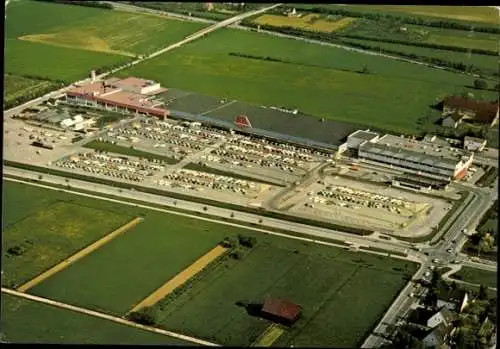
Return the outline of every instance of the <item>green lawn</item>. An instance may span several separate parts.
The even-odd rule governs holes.
[[[261,303],[266,296],[282,298],[300,304],[303,308],[302,318],[275,343],[279,346],[286,347],[292,345],[323,347],[358,347],[386,309],[399,289],[404,285],[405,262],[367,254],[354,254],[339,248],[322,246],[269,236],[257,236],[258,244],[244,257],[238,261],[228,258],[218,266],[204,272],[177,297],[169,297],[156,306],[160,323],[182,333],[193,335],[225,345],[236,346],[250,346],[269,325],[269,321],[250,315],[236,302]],[[412,275],[417,268],[408,262],[406,272]],[[401,272],[392,270],[397,267],[402,268]]]
[[[483,284],[488,287],[497,288],[497,273],[485,270],[465,266],[460,269],[460,271],[456,273],[451,275],[451,277],[460,280],[476,284]]]
[[[10,343],[45,344],[142,344],[177,345],[193,345],[177,339],[142,330],[110,321],[82,314],[2,293],[2,305],[1,309],[2,321],[1,339]]]
[[[416,65],[308,43],[290,39],[278,38],[252,32],[224,29],[211,34],[205,39],[196,41],[176,50],[120,72],[121,76],[135,75],[160,81],[164,85],[194,91],[221,98],[232,98],[259,105],[295,107],[308,114],[329,119],[359,123],[400,132],[411,132],[415,130],[417,119],[429,111],[430,105],[447,95],[464,92],[471,83],[470,78],[449,72],[436,70]],[[228,53],[240,53],[289,60],[288,64],[232,56]],[[372,74],[357,74],[366,64]]]
[[[133,217],[118,211],[114,211],[103,209],[97,204],[89,206],[84,202],[58,192],[34,187],[26,189],[26,185],[4,180],[5,202],[2,258],[3,272],[2,284],[14,287],[24,283],[93,242],[129,221]],[[15,255],[11,252],[11,248],[19,248],[24,251],[21,255]]]
[[[171,157],[161,155],[147,152],[119,145],[106,142],[103,142],[96,140],[90,142],[85,144],[84,147],[118,154],[133,156],[150,160],[154,159],[166,162],[168,164],[174,164],[178,162],[178,161]]]

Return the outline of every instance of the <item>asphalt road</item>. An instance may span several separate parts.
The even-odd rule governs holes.
[[[186,210],[195,213],[205,213],[216,217],[225,218],[229,218],[246,223],[255,224],[261,229],[272,228],[295,232],[308,235],[313,239],[316,237],[335,239],[343,241],[347,240],[358,246],[371,246],[397,252],[404,252],[410,244],[393,241],[382,240],[375,237],[358,236],[351,234],[318,227],[314,227],[303,224],[242,212],[221,208],[214,206],[200,204],[189,201],[174,199],[162,196],[130,190],[121,190],[105,185],[73,179],[69,179],[66,183],[66,178],[47,174],[42,174],[44,183],[45,182],[67,186],[66,185],[70,184],[72,188],[76,188],[103,194],[113,195],[113,196],[138,200],[145,202],[154,203]],[[9,167],[4,167],[4,174],[11,175],[28,179],[38,179],[39,174],[35,172]],[[412,251],[409,256],[410,260],[418,261],[419,257],[418,254]],[[199,219],[200,217],[194,215],[191,217]],[[224,224],[225,222],[217,221]]]
[[[413,278],[414,280],[421,279],[431,266],[442,266],[449,265],[453,260],[457,259],[458,252],[461,245],[460,241],[467,237],[463,229],[474,230],[482,216],[488,209],[492,202],[498,195],[496,190],[490,191],[477,188],[473,189],[459,184],[452,184],[464,190],[469,190],[473,191],[475,195],[470,204],[459,214],[457,219],[448,227],[441,242],[434,246],[428,247],[423,251],[429,254],[424,262]],[[409,296],[414,290],[414,285],[411,281],[400,293],[371,335],[365,341],[362,348],[375,348],[381,345],[384,341],[383,337],[376,334],[384,334],[388,324],[395,324],[398,318],[407,312],[414,299]],[[493,266],[482,263],[475,263],[474,267],[492,270]],[[452,248],[452,253],[447,252],[448,248]]]

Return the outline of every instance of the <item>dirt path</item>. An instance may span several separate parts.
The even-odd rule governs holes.
[[[99,248],[110,241],[114,238],[135,226],[144,219],[141,217],[137,217],[99,240],[81,250],[60,263],[51,268],[18,288],[17,291],[21,292],[25,292],[29,289],[42,282],[51,276],[64,269],[68,267],[80,259],[86,256],[95,250]]]
[[[220,346],[214,343],[188,336],[165,330],[143,325],[138,324],[131,321],[99,312],[75,306],[28,294],[5,288],[0,289],[4,293],[42,303],[52,306],[88,315],[125,325],[156,333],[186,341],[200,345],[209,346]]]
[[[131,312],[136,311],[145,306],[151,306],[158,302],[198,273],[210,263],[223,254],[229,249],[218,245],[170,280],[131,309]]]

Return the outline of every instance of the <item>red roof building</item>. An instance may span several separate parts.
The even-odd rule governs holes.
[[[262,315],[272,321],[281,323],[289,326],[296,322],[299,318],[301,314],[302,310],[301,306],[288,301],[275,298],[266,298],[262,310]]]
[[[499,114],[499,105],[498,101],[480,101],[469,98],[458,96],[451,96],[445,98],[443,102],[443,112],[445,115],[454,114],[454,120],[460,118],[465,120],[469,119],[476,122],[494,125],[498,122]]]

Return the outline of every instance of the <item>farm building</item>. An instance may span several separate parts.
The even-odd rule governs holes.
[[[167,109],[162,107],[163,103],[154,99],[154,95],[166,91],[157,83],[132,77],[124,79],[118,79],[114,78],[99,82],[99,81],[73,86],[66,94],[66,102],[70,104],[97,108],[117,112],[149,115],[162,118],[166,118],[169,113]]]
[[[466,122],[490,125],[492,127],[498,123],[499,115],[499,101],[480,101],[460,96],[451,96],[444,99],[443,104],[443,115],[447,117],[443,121],[443,126],[456,127],[461,122]]]
[[[299,318],[301,314],[302,310],[301,306],[288,301],[275,298],[266,298],[262,310],[262,316],[274,322],[277,322],[289,326],[293,325]]]

